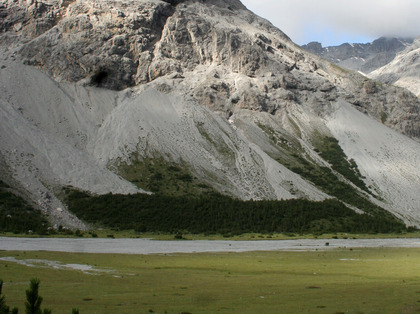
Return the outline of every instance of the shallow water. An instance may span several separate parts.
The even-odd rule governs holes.
[[[0,260],[15,263],[26,266],[31,267],[46,268],[63,269],[67,269],[78,270],[83,272],[87,274],[95,274],[103,272],[110,272],[110,270],[105,270],[96,268],[92,266],[83,264],[63,264],[57,261],[46,260],[42,259],[17,259],[14,257],[2,257]]]
[[[81,238],[26,238],[0,237],[0,250],[13,251],[49,251],[70,252],[93,253],[136,254],[158,254],[181,253],[224,252],[269,251],[285,250],[288,251],[303,251],[328,250],[336,248],[370,248],[389,247],[420,248],[420,239],[309,239],[287,240],[231,241],[214,241],[208,240],[186,241],[159,241],[148,239],[119,239],[97,238],[93,239]]]

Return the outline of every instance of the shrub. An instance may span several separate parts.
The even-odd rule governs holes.
[[[9,187],[0,181],[0,231],[5,232],[12,232],[16,234],[21,233],[26,233],[30,230],[39,234],[47,234],[49,233],[48,229],[50,225],[39,210],[37,210],[30,205],[22,198],[10,192]]]

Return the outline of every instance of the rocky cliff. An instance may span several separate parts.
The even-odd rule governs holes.
[[[277,199],[304,198],[319,200],[331,197],[329,190],[310,179],[309,170],[332,172],[336,179],[352,187],[358,195],[394,213],[411,225],[420,225],[419,169],[420,131],[419,101],[414,95],[403,89],[378,84],[357,74],[338,67],[299,48],[283,33],[267,21],[256,16],[236,0],[210,0],[172,1],[149,0],[133,1],[22,1],[2,0],[0,7],[0,43],[1,165],[8,181],[31,196],[53,221],[81,227],[81,221],[65,216],[59,190],[68,185],[95,193],[140,193],[138,181],[127,182],[127,173],[137,171],[136,165],[152,160],[178,164],[190,171],[194,179],[220,192],[244,199]],[[360,187],[333,167],[332,162],[322,153],[324,139],[336,138],[347,157],[358,166],[366,188]],[[367,123],[363,132],[353,126]],[[381,134],[381,140],[373,146],[377,134]]]

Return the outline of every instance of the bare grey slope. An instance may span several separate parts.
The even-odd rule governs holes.
[[[105,91],[98,90],[88,99],[87,106],[78,107],[73,97],[77,97],[79,104],[83,104],[82,95],[73,92],[71,96],[63,89],[53,81],[37,70],[20,64],[9,63],[7,68],[3,69],[0,75],[0,79],[2,91],[1,104],[1,115],[2,119],[0,137],[2,154],[7,163],[8,172],[16,181],[21,182],[23,188],[31,194],[35,202],[42,207],[55,223],[84,229],[84,225],[74,217],[68,216],[63,205],[54,195],[54,189],[63,186],[72,186],[95,193],[135,193],[139,191],[135,186],[121,179],[86,153],[83,148],[88,140],[87,136],[93,133],[97,124],[95,120],[100,118],[100,114],[89,115],[96,99],[106,113],[106,103],[113,98],[101,97]],[[86,95],[90,90],[77,89]]]
[[[95,193],[132,193],[141,192],[133,185],[112,172],[122,163],[131,163],[134,157],[140,159],[157,157],[186,166],[195,176],[219,191],[243,199],[279,199],[302,198],[321,200],[330,197],[279,160],[290,158],[299,158],[331,168],[315,149],[314,142],[318,137],[336,136],[346,153],[358,163],[378,204],[402,217],[410,225],[420,225],[420,196],[413,192],[419,187],[420,170],[412,152],[420,152],[420,130],[419,101],[413,94],[398,88],[382,86],[352,72],[348,72],[302,50],[268,22],[252,14],[238,1],[178,1],[170,3],[158,0],[93,2],[82,0],[63,2],[52,0],[44,3],[3,0],[0,9],[3,19],[1,25],[0,95],[1,117],[0,152],[9,177],[19,182],[19,188],[25,190],[53,217],[58,213],[65,215],[64,207],[54,195],[63,186],[69,185]],[[353,131],[352,124],[344,124],[337,108],[354,106],[349,121],[366,126],[356,140],[345,141]],[[378,132],[385,132],[392,145],[381,145],[381,155],[375,145],[363,145],[364,141],[373,143]],[[376,168],[368,165],[382,164],[385,158],[390,168],[378,177]],[[58,217],[56,222],[76,226],[82,223]],[[360,148],[369,158],[352,153]],[[345,177],[339,178],[352,185]],[[336,124],[343,126],[338,132]]]

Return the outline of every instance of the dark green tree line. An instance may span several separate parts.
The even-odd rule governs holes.
[[[177,233],[178,231],[194,233],[203,233],[238,234],[252,232],[260,233],[285,232],[314,233],[342,232],[373,233],[399,232],[405,229],[404,224],[389,213],[376,209],[368,214],[358,214],[336,199],[330,199],[319,202],[302,199],[284,200],[243,201],[215,193],[193,197],[179,197],[157,194],[116,195],[110,194],[98,196],[91,196],[85,193],[74,191],[69,193],[67,201],[70,210],[82,219],[90,223],[100,224],[107,227],[123,229],[132,229],[142,232],[160,232]]]

